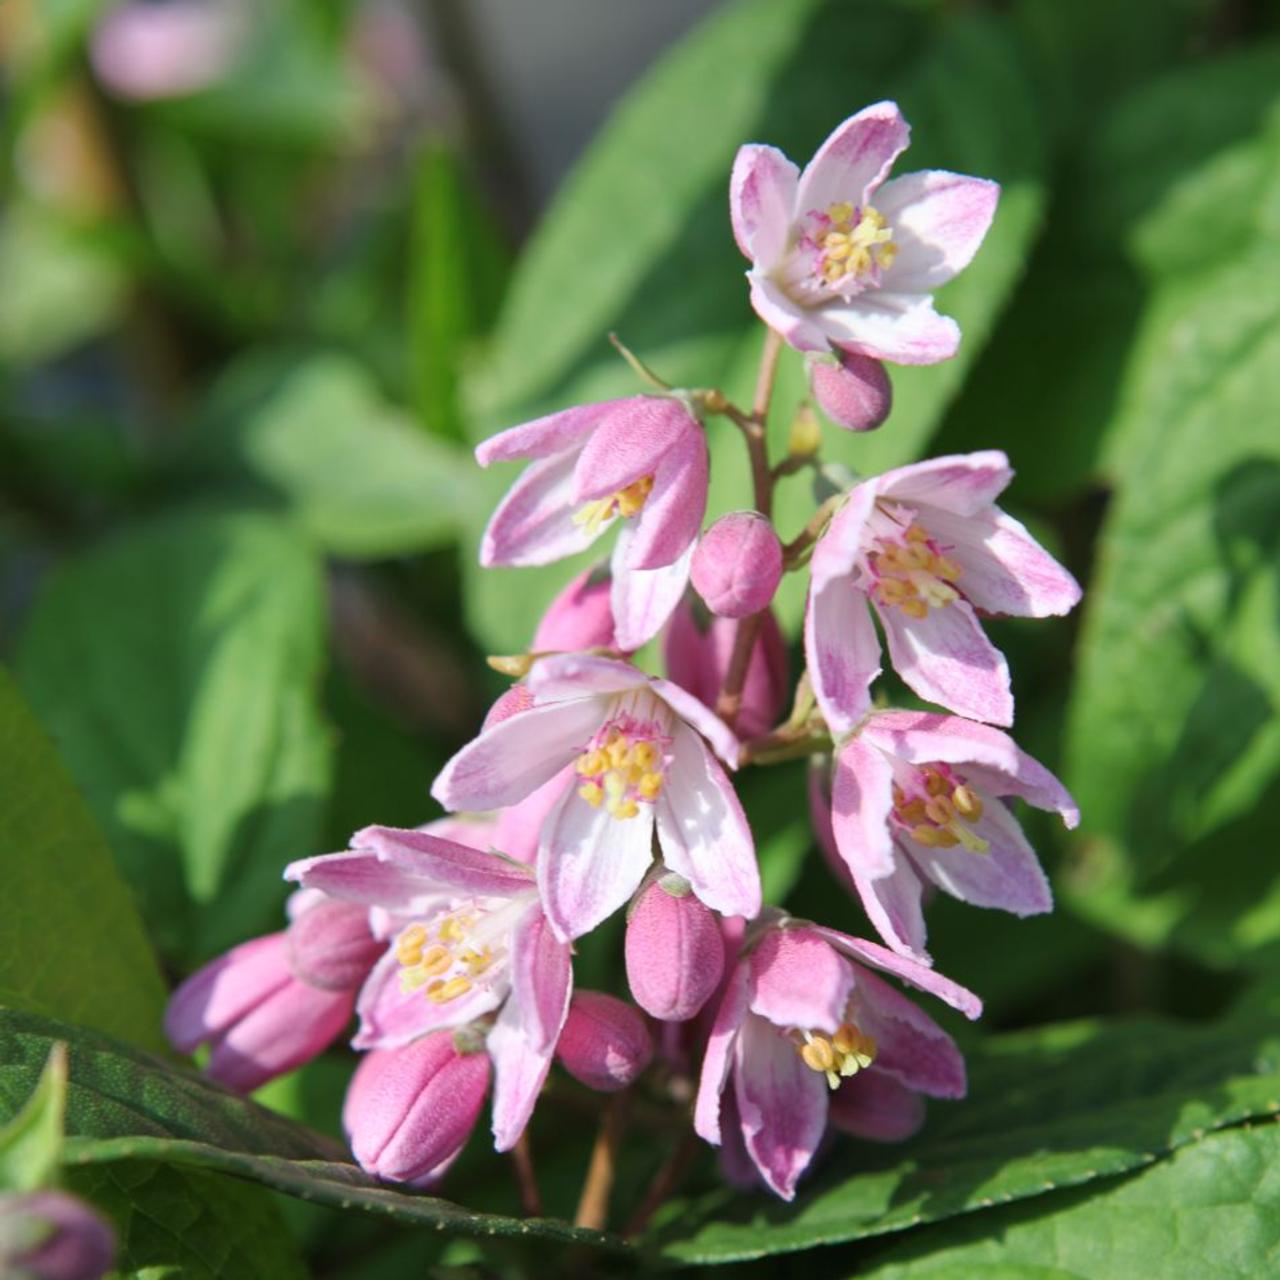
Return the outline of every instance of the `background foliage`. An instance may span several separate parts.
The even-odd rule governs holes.
[[[94,50],[104,3],[62,0],[0,9],[0,643],[11,675],[0,672],[0,1121],[26,1101],[55,1039],[72,1045],[65,1178],[118,1221],[123,1275],[409,1277],[425,1267],[531,1275],[570,1258],[599,1272],[717,1264],[728,1274],[1039,1279],[1265,1274],[1279,1244],[1280,894],[1274,839],[1280,773],[1280,15],[1264,0],[1027,0],[954,6],[922,0],[729,0],[635,84],[526,239],[517,165],[457,30],[459,6],[283,0],[265,8],[236,59],[201,88],[149,99],[124,92]],[[728,1192],[705,1157],[636,1246],[567,1229],[586,1159],[590,1126],[564,1123],[584,1097],[548,1097],[532,1127],[549,1220],[521,1222],[503,1165],[474,1142],[439,1200],[377,1188],[347,1165],[332,1136],[348,1061],[337,1051],[249,1102],[232,1101],[159,1052],[165,983],[278,919],[285,860],[336,847],[367,821],[412,825],[434,815],[426,784],[500,688],[482,654],[520,650],[566,571],[477,571],[477,533],[509,475],[476,470],[467,446],[491,431],[549,408],[635,389],[604,337],[612,329],[672,383],[746,392],[760,344],[727,222],[726,175],[739,142],[765,139],[800,157],[858,105],[896,97],[915,128],[910,162],[999,178],[1005,197],[980,258],[939,299],[966,332],[961,357],[943,367],[894,371],[895,416],[869,439],[827,431],[825,454],[863,473],[937,451],[1003,447],[1019,471],[1010,502],[1087,585],[1083,615],[1064,624],[995,624],[1014,671],[1021,740],[1065,776],[1084,809],[1080,832],[1033,827],[1059,897],[1054,916],[1023,922],[938,901],[931,927],[939,964],[988,1000],[980,1028],[954,1028],[971,1054],[972,1092],[902,1148],[840,1148],[789,1207]],[[774,900],[858,932],[862,923],[811,848],[799,767],[745,776],[743,786]],[[408,70],[370,55],[369,15],[393,11],[432,36],[432,55]],[[713,511],[739,504],[746,470],[728,426],[712,424]],[[628,1144],[616,1196],[632,1202],[676,1135]],[[617,929],[583,946],[581,980],[620,990]],[[804,374],[787,352],[771,429],[783,440]],[[779,494],[784,535],[804,521],[812,496],[798,479]],[[794,630],[804,589],[793,581],[779,605]]]

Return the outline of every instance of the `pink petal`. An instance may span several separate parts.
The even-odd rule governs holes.
[[[170,1042],[182,1053],[192,1053],[196,1047],[224,1031],[277,991],[290,984],[292,980],[288,960],[288,940],[284,931],[246,941],[211,961],[186,979],[173,993],[165,1013],[165,1033]]]
[[[855,978],[851,966],[825,939],[811,929],[799,927],[769,929],[747,958],[752,984],[750,1006],[752,1013],[768,1020],[781,1029],[822,1030],[833,1034],[843,1021]]]
[[[284,877],[335,898],[410,913],[417,911],[438,895],[438,890],[411,870],[383,862],[372,851],[355,850],[297,860],[286,867]]]
[[[421,830],[371,826],[356,833],[352,841],[358,848],[370,850],[385,862],[418,875],[437,890],[448,889],[470,894],[503,897],[529,892],[533,888],[532,874],[524,867],[496,854],[475,849]]]
[[[734,236],[740,251],[758,267],[766,271],[772,268],[786,251],[794,216],[799,170],[783,153],[773,147],[757,144],[749,144],[738,148],[730,180],[730,209]]]
[[[652,691],[672,708],[678,717],[694,729],[709,742],[716,755],[733,769],[737,766],[741,744],[733,732],[722,719],[690,693],[672,682],[661,678],[652,678],[651,683]]]
[[[684,556],[697,538],[706,509],[708,486],[708,453],[704,434],[700,428],[692,427],[668,449],[654,474],[654,487],[635,521],[626,556],[627,568],[634,570],[652,570],[674,563]]]
[[[891,874],[895,861],[888,824],[893,802],[893,775],[889,760],[860,734],[846,742],[837,755],[832,792],[832,825],[836,847],[851,873],[872,877]]]
[[[530,867],[534,865],[542,828],[551,811],[559,801],[566,788],[573,784],[576,775],[571,764],[519,803],[499,811],[492,843],[501,851],[517,861]]]
[[[866,596],[848,579],[839,579],[820,589],[815,585],[811,590],[805,617],[805,654],[815,697],[833,732],[840,734],[851,732],[871,707],[870,687],[881,671],[880,644],[870,617]]]
[[[578,456],[575,468],[572,495],[574,506],[610,496],[646,476],[653,476],[669,453],[691,434],[701,435],[697,424],[681,401],[667,397],[639,396],[619,403],[612,412],[600,421]]]
[[[704,1054],[695,1106],[694,1127],[699,1136],[713,1145],[721,1144],[721,1097],[733,1060],[733,1049],[737,1036],[748,1013],[749,977],[746,965],[738,965],[731,971],[709,1035]]]
[[[878,488],[878,480],[856,486],[831,520],[815,547],[810,566],[811,578],[815,591],[852,574],[859,565],[867,536],[867,521],[874,511]]]
[[[696,543],[691,541],[681,556],[674,562],[661,568],[644,570],[627,568],[625,563],[635,530],[625,526],[619,533],[612,560],[611,604],[618,647],[626,652],[634,652],[655,636],[674,611],[685,591]]]
[[[494,1067],[494,1086],[492,1110],[492,1125],[496,1150],[503,1152],[514,1146],[528,1124],[550,1067],[555,1045],[538,1050],[529,1040],[522,1026],[519,1011],[509,1003],[501,1012],[487,1038],[487,1047]]]
[[[891,873],[876,878],[862,872],[856,872],[853,877],[856,890],[869,919],[879,934],[894,951],[927,965],[933,963],[925,947],[927,933],[923,916],[923,884],[912,861],[899,850],[895,850],[895,863]]]
[[[829,1099],[829,1121],[832,1126],[855,1137],[882,1142],[898,1142],[909,1138],[921,1128],[925,1117],[925,1105],[920,1095],[909,1089],[887,1073],[872,1067],[843,1082]]]
[[[587,438],[599,423],[620,407],[630,403],[629,398],[574,407],[516,426],[490,437],[477,446],[475,454],[478,463],[484,468],[496,461],[505,461],[526,458],[542,458],[574,448]]]
[[[815,320],[831,344],[845,351],[905,365],[927,365],[950,359],[958,351],[961,335],[959,327],[953,319],[936,313],[931,296],[875,290],[865,293],[848,302],[830,305],[815,313]]]
[[[585,523],[574,523],[575,508],[571,496],[571,478],[576,455],[569,451],[530,464],[515,482],[493,513],[481,541],[480,562],[484,567],[544,565],[589,548],[600,532],[590,532]]]
[[[431,793],[446,809],[479,811],[501,808],[517,802],[548,781],[581,752],[601,724],[601,707],[590,698],[538,706],[491,726],[451,758],[433,783]]]
[[[748,276],[750,283],[750,302],[760,319],[783,338],[788,345],[797,350],[825,352],[829,350],[830,344],[817,312],[805,308],[791,299],[775,281],[752,271]]]
[[[608,573],[598,564],[583,571],[569,582],[555,598],[542,616],[530,646],[532,652],[575,652],[596,647],[610,649],[615,647],[614,627],[610,602],[610,585]],[[516,684],[513,690],[524,687]]]
[[[1019,521],[994,507],[965,518],[931,510],[924,518],[924,524],[963,571],[958,586],[966,598],[978,608],[990,613],[1027,617],[1060,616],[1070,611],[1081,599],[1081,590],[1074,577],[1040,546]]]
[[[971,1019],[979,1017],[982,1010],[982,1002],[976,995],[927,966],[907,957],[898,955],[883,946],[815,924],[813,928],[842,953],[863,964],[891,974],[912,986],[936,996]]]
[[[796,205],[801,214],[813,211],[824,212],[831,204],[849,202],[856,206],[866,205],[910,140],[910,129],[895,102],[884,101],[864,108],[838,126],[820,147],[800,177]]]
[[[547,915],[557,935],[566,941],[585,934],[625,904],[643,878],[652,861],[653,807],[642,803],[636,816],[628,819],[613,819],[604,807],[594,808],[571,787],[544,823],[537,864],[539,887]]]
[[[1011,482],[1013,475],[1007,456],[1000,450],[986,450],[963,455],[942,456],[888,471],[871,482],[877,494],[914,505],[919,504],[964,516],[972,516],[989,507]]]
[[[521,1027],[530,1045],[539,1052],[553,1049],[568,1011],[572,977],[569,946],[555,937],[542,910],[536,906],[523,916],[513,933],[511,960],[512,989],[509,1000],[517,1006]]]
[[[673,730],[672,760],[655,807],[659,843],[665,865],[690,881],[696,896],[708,906],[725,915],[753,918],[761,908],[761,889],[752,834],[733,787],[701,739],[687,724],[678,723]]]
[[[895,607],[876,607],[886,634],[892,664],[901,678],[922,698],[973,719],[1007,726],[1013,722],[1013,702],[1007,664],[1002,654],[989,642],[969,604],[961,598],[941,608],[930,608],[925,619],[909,618]]]
[[[825,1132],[828,1103],[825,1076],[806,1067],[792,1042],[765,1019],[749,1014],[736,1040],[734,1071],[735,1095],[747,1150],[768,1186],[785,1201],[794,1198],[796,1184],[809,1165]]]
[[[898,252],[883,278],[885,289],[908,293],[928,293],[944,284],[970,263],[990,226],[1000,194],[998,183],[943,171],[922,171],[898,177],[882,185],[873,202],[889,223]]]
[[[594,696],[615,694],[645,685],[650,678],[628,661],[595,655],[579,654],[558,654],[537,660],[529,672],[527,683],[537,705],[581,699]],[[603,716],[604,711],[597,706],[597,716]]]

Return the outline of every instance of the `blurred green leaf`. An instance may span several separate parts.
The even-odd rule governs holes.
[[[5,868],[5,887],[0,899],[0,1001],[77,1020],[148,1047],[163,1047],[159,1029],[165,997],[165,989],[138,915],[99,829],[50,742],[23,701],[10,676],[0,668],[0,842]]]
[[[52,1182],[60,1160],[66,1099],[67,1069],[66,1046],[56,1041],[50,1048],[44,1068],[27,1100],[6,1123],[0,1122],[0,1191],[25,1192],[35,1190]]]
[[[84,1031],[30,1015],[5,1013],[0,1018],[0,1120],[32,1089],[53,1039],[69,1042],[71,1091],[68,1104],[66,1159],[69,1166],[93,1166],[109,1173],[120,1167],[166,1165],[184,1179],[202,1169],[231,1173],[301,1198],[463,1235],[539,1238],[569,1243],[607,1244],[606,1237],[559,1222],[535,1219],[521,1220],[471,1212],[432,1196],[381,1186],[349,1162],[336,1144],[186,1071]]]
[[[292,525],[258,513],[197,511],[157,519],[126,532],[59,569],[41,592],[22,640],[19,669],[27,690],[112,839],[154,934],[164,950],[191,962],[277,923],[285,861],[317,848],[328,779],[331,745],[317,705],[324,625],[323,582],[314,554]]]
[[[1271,113],[1253,133],[1220,137],[1218,148],[1182,176],[1132,224],[1128,251],[1152,284],[1106,444],[1120,487],[1102,531],[1098,574],[1090,594],[1070,724],[1068,776],[1083,808],[1087,840],[1070,884],[1076,905],[1100,922],[1146,945],[1172,940],[1213,963],[1258,962],[1280,951],[1280,885],[1257,849],[1274,843],[1269,811],[1280,788],[1280,439],[1273,420],[1280,397],[1280,293],[1259,283],[1280,278],[1280,49],[1269,54]],[[1152,154],[1163,173],[1168,151],[1184,144],[1184,126],[1238,73],[1264,65],[1253,57],[1194,72],[1140,94],[1116,118],[1107,144],[1114,153]]]
[[[559,408],[641,390],[605,339],[613,329],[670,383],[687,386],[722,384],[731,396],[748,397],[763,333],[748,304],[743,262],[730,233],[727,191],[735,149],[745,141],[769,141],[803,162],[841,120],[870,101],[891,96],[900,102],[919,139],[898,167],[903,171],[937,166],[997,178],[1005,187],[997,222],[973,265],[939,294],[940,309],[959,318],[966,334],[961,356],[939,367],[894,370],[895,410],[891,427],[870,437],[829,430],[824,453],[865,471],[915,458],[959,385],[1016,280],[1039,222],[1044,162],[1036,102],[1009,30],[998,20],[973,14],[936,16],[909,5],[741,2],[727,5],[662,60],[625,99],[553,204],[515,272],[488,360],[479,363],[468,383],[474,436]],[[468,618],[484,644],[507,653],[527,643],[534,619],[566,575],[565,565],[546,570],[472,571]],[[726,423],[710,426],[713,459],[712,513],[740,505],[749,488],[740,440]],[[779,440],[805,387],[802,362],[789,351],[783,360],[772,427]],[[814,506],[804,481],[792,481],[779,492],[779,516],[785,534],[796,532]],[[797,619],[804,589],[797,576],[786,582],[779,603],[788,624]],[[477,514],[483,517],[515,472],[504,467],[488,481]]]
[[[1159,1276],[1161,1280],[1201,1280],[1205,1277],[1261,1277],[1272,1274],[1280,1242],[1280,1128],[1268,1124],[1214,1134],[1147,1170],[1095,1187],[1066,1192],[911,1234],[878,1265],[857,1273],[868,1280],[1061,1280],[1129,1280],[1137,1276]]]
[[[744,1200],[725,1190],[673,1205],[651,1241],[670,1260],[684,1264],[722,1263],[861,1238],[992,1207],[1141,1167],[1217,1128],[1280,1110],[1280,1038],[1270,1017],[1205,1026],[1148,1020],[1120,1024],[1070,1023],[994,1037],[978,1045],[969,1055],[970,1092],[963,1104],[935,1104],[923,1134],[905,1145],[885,1147],[848,1143],[838,1149],[789,1206],[759,1196]]]

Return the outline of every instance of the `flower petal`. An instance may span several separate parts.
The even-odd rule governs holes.
[[[701,902],[724,915],[753,918],[761,907],[761,889],[752,833],[732,785],[699,736],[682,721],[674,727],[671,763],[655,807],[658,836],[664,863],[689,881]]]
[[[671,707],[679,718],[692,727],[708,741],[715,752],[730,768],[736,768],[741,745],[737,737],[724,721],[691,693],[670,681],[654,677],[651,682],[652,691]]]
[[[699,533],[707,504],[709,460],[705,436],[700,428],[693,426],[669,448],[655,472],[653,489],[635,520],[625,559],[628,568],[634,570],[653,570],[676,562],[691,548]]]
[[[911,1137],[922,1126],[925,1116],[925,1105],[920,1095],[903,1085],[891,1075],[873,1066],[844,1081],[829,1099],[829,1121],[834,1128],[856,1137],[881,1142],[899,1142]]]
[[[920,171],[887,181],[877,192],[874,204],[890,225],[898,252],[882,279],[886,290],[910,293],[928,293],[946,283],[969,264],[991,225],[1000,193],[999,183],[944,171]]]
[[[792,1200],[798,1180],[807,1169],[826,1130],[829,1091],[823,1075],[806,1067],[791,1041],[765,1019],[748,1014],[736,1040],[734,1071],[735,1096],[747,1150],[768,1186],[784,1200]]]
[[[585,934],[626,903],[652,862],[653,806],[641,803],[638,814],[628,819],[612,818],[603,805],[595,809],[571,786],[544,823],[537,863],[539,887],[547,915],[557,935],[566,941]]]
[[[514,804],[545,783],[578,755],[602,723],[601,707],[595,699],[586,698],[537,706],[491,726],[453,756],[433,782],[431,793],[446,809],[487,811]]]
[[[1007,456],[1000,450],[985,450],[963,455],[947,455],[908,465],[885,472],[872,482],[877,494],[911,504],[921,504],[963,516],[972,516],[990,506],[1011,482],[1013,475]]]
[[[481,540],[480,562],[484,567],[544,565],[577,553],[589,547],[599,533],[590,531],[585,523],[575,523],[571,491],[572,472],[576,454],[567,452],[531,463],[512,486],[493,513]]]
[[[619,533],[612,559],[611,607],[613,612],[616,644],[624,652],[634,652],[655,636],[674,611],[684,593],[689,577],[696,542],[690,541],[682,555],[671,564],[655,569],[632,569],[626,563],[636,529],[626,526]]]
[[[733,1060],[733,1047],[748,1010],[749,977],[746,965],[737,965],[732,969],[715,1016],[704,1053],[695,1107],[694,1126],[699,1136],[713,1145],[721,1145],[721,1097]]]
[[[851,491],[846,502],[838,510],[819,539],[814,549],[810,569],[813,588],[818,590],[853,573],[860,563],[868,534],[867,522],[874,510],[878,490],[876,480],[858,485]]]
[[[284,877],[342,900],[387,908],[398,912],[413,913],[421,910],[440,892],[413,871],[383,862],[372,851],[354,850],[348,852],[317,856],[292,862],[285,868]]]
[[[627,660],[588,654],[556,654],[538,660],[533,664],[526,682],[537,706],[622,692],[645,685],[650,678]],[[597,706],[597,715],[603,717],[604,711]]]
[[[766,271],[773,267],[786,251],[794,213],[799,174],[798,167],[776,148],[758,144],[740,146],[735,158],[730,183],[730,211],[735,240],[741,252],[757,266]]]
[[[881,671],[881,648],[869,612],[867,598],[847,579],[839,579],[820,589],[815,586],[811,591],[805,618],[805,653],[815,697],[833,732],[840,734],[852,731],[871,706],[870,687]]]
[[[751,979],[750,1011],[784,1030],[799,1028],[834,1033],[842,1022],[854,983],[853,967],[820,935],[806,927],[769,928],[747,958]]]
[[[906,365],[927,365],[950,359],[958,351],[961,335],[959,327],[954,320],[935,311],[931,296],[875,290],[865,293],[848,302],[829,305],[814,313],[816,322],[832,345],[848,352]]]
[[[529,1043],[539,1052],[553,1050],[568,1013],[572,976],[569,945],[556,938],[541,908],[536,906],[523,916],[513,932],[511,961],[512,989],[509,1001],[516,1005],[520,1018],[520,1025]]]
[[[691,435],[701,435],[697,424],[681,400],[658,396],[640,396],[618,403],[614,410],[601,420],[578,455],[575,467],[572,495],[574,506],[610,496],[647,476],[653,476],[670,452]]]
[[[844,202],[863,207],[888,173],[896,158],[909,146],[910,130],[896,103],[883,101],[864,108],[840,124],[823,143],[800,176],[796,206],[801,215],[811,211],[824,212],[832,204]]]
[[[923,914],[923,884],[911,860],[900,850],[895,850],[895,865],[888,875],[876,877],[860,872],[854,873],[854,883],[865,911],[876,930],[894,951],[926,964],[933,963],[925,947],[927,935]]]
[[[924,619],[910,618],[894,607],[876,607],[886,634],[892,664],[897,673],[919,696],[972,719],[1004,725],[1013,723],[1013,704],[1008,667],[1003,655],[989,642],[969,604],[961,598],[941,608],[930,608]]]
[[[487,1046],[494,1070],[492,1125],[496,1151],[503,1152],[511,1149],[519,1139],[529,1121],[551,1065],[554,1047],[538,1049],[529,1040],[523,1028],[519,1011],[508,1001],[487,1036]]]
[[[761,320],[780,335],[788,345],[797,350],[825,352],[830,349],[830,342],[820,322],[818,313],[803,307],[790,298],[783,288],[774,281],[753,271],[749,273],[751,305]]]
[[[541,831],[546,819],[565,791],[574,781],[576,775],[571,764],[519,803],[499,811],[492,842],[495,847],[513,859],[530,867],[534,866]]]
[[[622,399],[572,407],[516,426],[488,438],[475,448],[476,461],[484,468],[494,462],[530,458],[542,458],[574,448],[586,439],[601,421],[630,400]]]
[[[525,867],[495,853],[482,851],[418,829],[402,829],[371,825],[356,833],[352,842],[357,848],[370,850],[384,862],[414,874],[437,890],[456,890],[464,893],[503,897],[530,892],[533,887],[532,873]],[[382,900],[379,905],[392,905]]]
[[[847,741],[837,754],[832,793],[832,826],[837,849],[851,872],[873,877],[891,874],[894,866],[894,855],[888,823],[893,803],[893,776],[890,761],[860,735]]]

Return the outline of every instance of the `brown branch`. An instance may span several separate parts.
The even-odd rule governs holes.
[[[609,1200],[615,1176],[617,1154],[626,1121],[627,1097],[625,1091],[611,1098],[604,1111],[575,1215],[574,1225],[595,1230],[604,1230],[607,1224]]]
[[[543,1212],[542,1202],[532,1158],[529,1136],[526,1130],[517,1141],[510,1153],[520,1198],[523,1213],[527,1216],[534,1217],[542,1216]]]
[[[693,1130],[689,1129],[654,1176],[639,1206],[624,1228],[623,1235],[628,1238],[634,1237],[645,1229],[654,1214],[676,1189],[696,1157],[699,1149],[697,1136]]]

